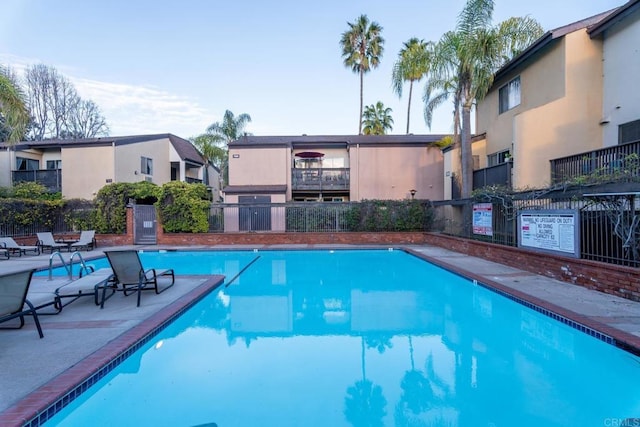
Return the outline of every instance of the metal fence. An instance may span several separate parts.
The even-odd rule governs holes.
[[[362,202],[309,202],[272,204],[214,204],[209,209],[209,232],[337,232],[360,231],[425,231],[429,229],[432,217],[432,210],[428,201],[406,201]]]
[[[640,267],[640,206],[633,193],[624,193],[608,196],[587,196],[580,194],[569,196],[561,192],[545,194],[530,192],[500,198],[496,197],[483,201],[466,200],[434,202],[435,211],[434,230],[456,236],[509,246],[518,246],[517,216],[522,210],[561,209],[577,210],[579,214],[580,258],[627,266]],[[492,206],[492,235],[473,234],[472,213],[474,203],[489,202]]]

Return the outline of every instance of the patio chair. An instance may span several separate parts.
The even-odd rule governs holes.
[[[111,266],[114,276],[113,282],[114,290],[121,291],[126,295],[129,293],[137,292],[137,306],[140,307],[141,292],[144,290],[154,290],[156,294],[160,294],[175,284],[175,275],[173,269],[157,269],[153,268],[145,270],[143,266],[136,250],[119,250],[117,251],[104,251]],[[158,283],[158,279],[164,276],[171,276],[171,283],[167,286],[160,288]],[[103,296],[106,291],[103,287]],[[104,296],[101,305],[101,307],[104,303]]]
[[[88,251],[94,249],[96,246],[95,234],[95,230],[82,230],[78,241],[70,245],[70,250],[73,249],[80,250],[84,248]]]
[[[0,275],[0,323],[19,318],[20,322],[16,329],[22,328],[25,325],[24,316],[29,315],[33,317],[40,338],[44,337],[40,324],[36,310],[33,305],[27,298],[30,282],[35,269],[30,270],[8,273]]]
[[[52,233],[50,232],[38,232],[37,235],[38,241],[38,245],[43,253],[47,248],[52,254],[55,250],[59,250],[63,248],[69,250],[69,244],[56,242]]]
[[[40,247],[36,245],[37,246],[20,245],[11,237],[0,237],[0,247],[6,249],[9,254],[18,254],[18,256],[22,256],[22,254],[27,254],[27,252],[32,252],[36,255],[40,255]]]

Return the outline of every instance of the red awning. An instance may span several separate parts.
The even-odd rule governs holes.
[[[304,158],[320,158],[324,156],[324,153],[316,152],[301,152],[295,154],[295,157]]]

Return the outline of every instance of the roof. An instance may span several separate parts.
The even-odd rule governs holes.
[[[640,11],[640,0],[631,0],[626,3],[598,22],[589,27],[587,31],[593,39],[601,34],[636,12]]]
[[[123,145],[164,139],[168,139],[176,150],[182,160],[200,164],[204,164],[204,160],[195,147],[189,141],[169,133],[164,134],[139,135],[129,136],[113,136],[94,138],[66,139],[54,139],[35,141],[23,141],[13,145],[17,149],[40,149],[70,147],[81,147]],[[0,143],[0,149],[5,149],[10,146],[6,143]]]
[[[229,143],[229,147],[233,148],[252,147],[294,147],[298,148],[311,147],[345,146],[350,146],[358,144],[363,145],[418,145],[431,144],[439,141],[447,135],[445,134],[439,134],[417,135],[410,134],[408,135],[301,135],[279,136],[262,136],[248,135]]]
[[[548,31],[539,38],[527,48],[518,55],[502,66],[494,75],[494,82],[498,81],[506,75],[513,71],[524,63],[532,58],[539,52],[561,38],[570,33],[595,25],[619,9],[613,9],[579,21]],[[636,2],[640,0],[631,0]]]

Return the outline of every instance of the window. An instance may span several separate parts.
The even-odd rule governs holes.
[[[37,160],[19,157],[16,157],[16,170],[24,171],[27,170],[39,170],[39,161]]]
[[[619,126],[619,139],[618,144],[623,144],[640,141],[640,120],[636,120],[620,125]]]
[[[46,163],[46,169],[48,170],[52,170],[61,169],[61,160],[47,160]]]
[[[521,100],[521,90],[520,77],[518,76],[512,80],[504,86],[499,89],[499,113],[501,114],[515,107],[520,104]]]
[[[491,154],[487,156],[488,166],[489,167],[498,165],[505,162],[509,160],[510,156],[510,152],[509,150],[505,150],[503,151]]]
[[[153,160],[150,158],[145,157],[141,157],[141,174],[148,175],[153,175]]]

